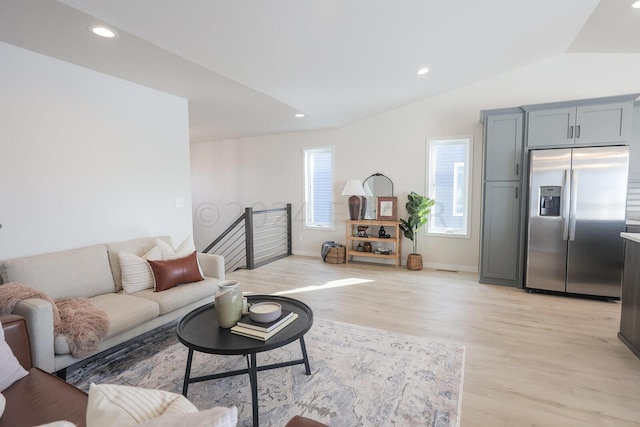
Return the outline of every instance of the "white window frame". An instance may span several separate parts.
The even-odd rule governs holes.
[[[453,188],[452,208],[453,216],[464,216],[464,211],[459,210],[457,202],[458,201],[459,177],[459,173],[460,169],[465,169],[464,166],[465,166],[464,162],[454,162]]]
[[[331,153],[331,193],[330,198],[333,207],[335,180],[335,150],[334,146],[325,146],[321,147],[313,147],[303,148],[303,163],[304,187],[303,191],[304,211],[303,228],[307,229],[322,230],[335,230],[335,213],[332,207],[330,222],[312,222],[313,214],[313,202],[310,198],[312,191],[311,187],[313,184],[310,179],[311,177],[309,170],[310,164],[310,156],[314,154],[327,153]]]
[[[457,238],[471,238],[470,221],[470,215],[472,199],[471,190],[472,166],[473,140],[472,134],[464,136],[448,137],[428,138],[426,144],[426,163],[428,166],[427,177],[427,182],[428,196],[436,200],[436,204],[431,211],[431,217],[425,229],[425,234]],[[433,218],[437,214],[438,208],[438,199],[435,184],[436,164],[435,151],[436,147],[443,145],[458,144],[462,143],[465,147],[465,157],[464,161],[465,169],[465,180],[464,185],[465,199],[464,208],[461,213],[464,219],[462,229],[443,227],[436,227]],[[455,197],[457,189],[454,183],[453,191]],[[456,174],[454,174],[454,181],[457,180]],[[454,197],[454,212],[456,212]]]

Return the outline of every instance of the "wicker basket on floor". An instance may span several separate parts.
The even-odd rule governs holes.
[[[340,245],[330,249],[325,258],[325,262],[332,264],[340,264],[345,263],[346,250],[345,246]]]

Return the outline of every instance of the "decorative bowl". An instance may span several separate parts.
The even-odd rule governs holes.
[[[266,323],[271,322],[277,319],[282,314],[282,309],[281,305],[275,302],[262,302],[251,305],[249,309],[251,319],[257,322],[262,323]]]

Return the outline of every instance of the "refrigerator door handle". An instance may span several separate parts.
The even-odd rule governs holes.
[[[576,219],[577,195],[577,172],[572,169],[571,172],[571,207],[569,215],[570,216],[569,239],[571,241],[575,240]]]
[[[570,219],[569,211],[570,213],[569,204],[569,195],[571,194],[569,186],[569,170],[565,169],[563,173],[563,180],[562,193],[561,197],[562,199],[562,214],[561,212],[563,222],[562,233],[562,240],[568,240],[569,232],[569,217]]]

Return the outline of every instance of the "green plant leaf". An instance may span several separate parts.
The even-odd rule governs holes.
[[[401,218],[400,228],[404,231],[404,236],[413,242],[413,253],[417,253],[417,240],[418,230],[427,224],[431,210],[431,207],[435,205],[435,200],[412,191],[408,195],[408,200],[405,206],[409,216],[406,220]]]

